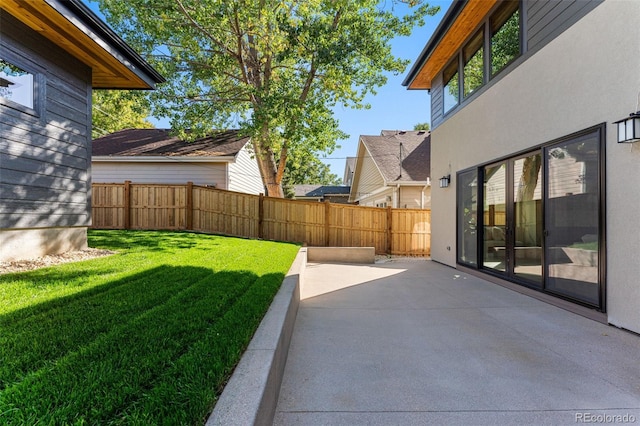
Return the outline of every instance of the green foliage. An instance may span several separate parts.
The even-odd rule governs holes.
[[[146,93],[139,91],[107,90],[94,90],[92,94],[92,138],[96,138],[120,130],[128,128],[150,128],[154,126],[147,120],[151,107]]]
[[[414,125],[413,130],[420,130],[429,131],[430,129],[430,125],[428,122],[424,122],[422,123],[418,123]]]
[[[282,183],[286,198],[293,198],[293,185],[304,184],[337,185],[341,184],[341,179],[336,175],[331,173],[330,166],[324,163],[318,158],[317,153],[302,150],[298,150],[294,153],[289,155]]]
[[[0,275],[0,411],[3,424],[203,424],[222,388],[266,311],[298,249],[296,245],[182,233],[107,231],[90,231],[90,246],[118,250],[117,254],[104,258],[23,273]]]
[[[237,0],[205,0],[157,1],[150,8],[148,0],[98,0],[110,23],[136,48],[146,53],[148,60],[169,80],[153,94],[153,115],[170,117],[175,129],[193,128],[192,138],[213,128],[240,127],[252,138],[265,183],[271,194],[281,182],[288,155],[299,150],[315,152],[330,151],[344,136],[331,109],[338,104],[365,109],[364,97],[386,83],[385,72],[402,73],[409,62],[392,56],[390,41],[398,35],[408,36],[415,25],[422,25],[424,16],[435,13],[437,9],[415,1],[393,3],[395,10],[381,9],[378,0],[307,0],[303,1],[275,0],[248,2]]]
[[[520,34],[519,11],[516,11],[494,35],[491,40],[491,70],[493,76],[520,54]]]

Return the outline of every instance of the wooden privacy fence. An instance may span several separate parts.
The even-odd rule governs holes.
[[[297,201],[231,192],[196,185],[136,184],[126,183],[94,183],[92,199],[92,227],[98,229],[192,230],[202,232],[261,239],[302,243],[312,246],[360,247],[373,246],[378,254],[421,256],[430,256],[431,219],[430,210],[379,208],[340,204]]]

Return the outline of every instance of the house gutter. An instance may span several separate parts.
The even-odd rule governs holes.
[[[206,157],[200,156],[196,157],[174,156],[92,156],[91,161],[94,162],[108,162],[141,163],[169,163],[173,162],[198,163],[235,163],[235,156],[224,156]]]
[[[65,7],[72,11],[85,28],[80,29],[96,41],[91,35],[91,31],[106,40],[122,54],[128,61],[124,62],[134,70],[138,70],[139,77],[143,78],[148,76],[145,80],[153,89],[156,83],[162,83],[167,80],[149,64],[134,50],[128,45],[105,23],[88,7],[79,0],[69,0],[63,2],[59,0],[45,0],[46,3],[64,16],[69,16],[64,13]],[[146,76],[140,75],[139,71],[142,71]]]

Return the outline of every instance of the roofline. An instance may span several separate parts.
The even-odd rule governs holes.
[[[440,23],[411,68],[407,76],[402,83],[402,86],[409,86],[413,81],[419,72],[448,31],[460,13],[465,7],[469,0],[454,0]]]
[[[111,43],[128,59],[137,67],[149,75],[156,84],[166,82],[165,78],[148,63],[119,36],[104,22],[87,6],[80,0],[66,0],[64,5],[73,11],[84,24]],[[59,4],[56,0],[44,0],[53,8],[60,11],[56,5]]]
[[[384,181],[386,182],[386,186],[390,187],[401,186],[431,186],[431,181],[432,180],[428,179],[425,181]]]
[[[123,162],[128,163],[143,162],[147,163],[160,162],[165,163],[176,162],[185,163],[183,162],[196,163],[235,163],[236,157],[234,156],[180,156],[178,155],[170,156],[98,156],[94,155],[91,159],[92,162]]]

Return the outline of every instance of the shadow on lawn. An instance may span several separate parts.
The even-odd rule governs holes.
[[[110,250],[128,250],[137,247],[144,247],[144,250],[161,251],[170,251],[176,249],[200,249],[205,250],[210,249],[210,246],[218,244],[207,241],[206,246],[198,247],[202,242],[202,238],[209,238],[213,239],[221,237],[185,232],[120,230],[116,231],[112,230],[91,230],[88,234],[89,247],[97,247]]]
[[[141,341],[154,332],[148,328],[153,325],[174,321],[175,335],[158,336],[163,340],[170,339],[187,349],[198,337],[198,333],[204,330],[227,312],[249,289],[258,285],[269,293],[269,303],[283,279],[283,274],[270,274],[260,277],[250,271],[225,271],[213,273],[210,269],[198,267],[183,267],[161,266],[134,275],[70,295],[41,303],[0,316],[0,391],[15,385],[44,366],[96,346],[96,339],[116,339],[115,343],[107,345],[102,349],[108,353],[115,347],[119,347],[116,336],[124,334]],[[194,324],[200,324],[200,328],[194,328]]]
[[[242,354],[284,278],[283,273],[272,273],[259,276],[249,271],[229,271],[215,272],[201,267],[161,266],[96,288],[0,316],[0,413],[8,414],[7,424],[28,424],[38,422],[57,424],[83,422],[99,424],[130,420],[143,423],[166,422],[176,424],[196,424],[209,412],[219,391]]]

